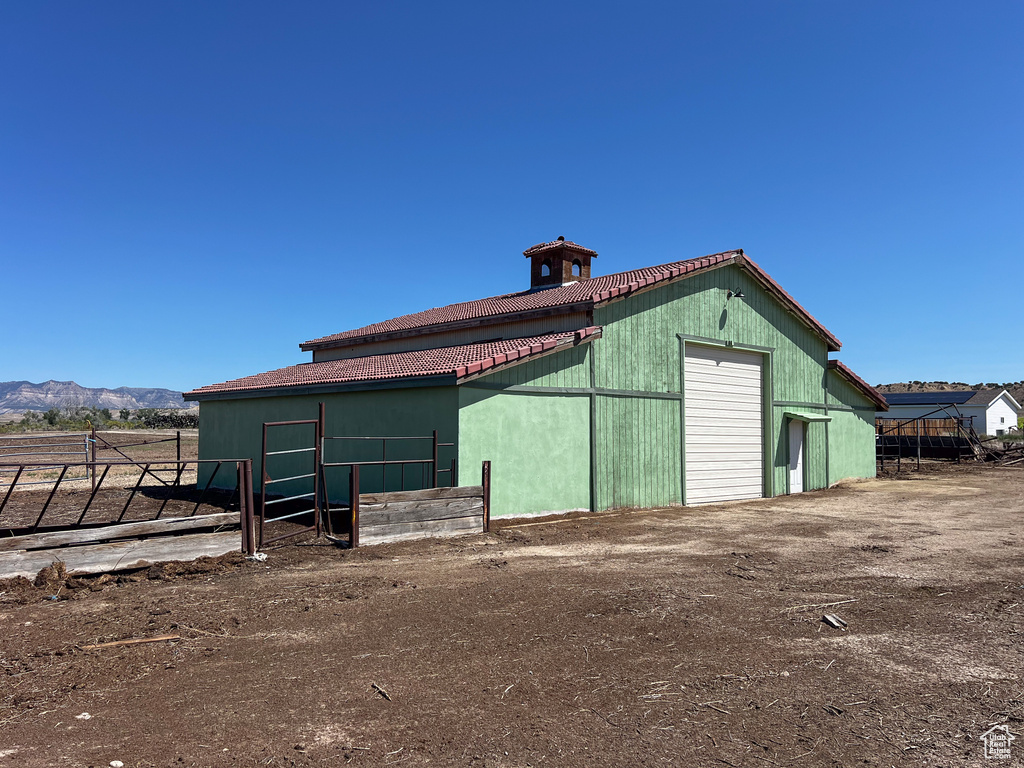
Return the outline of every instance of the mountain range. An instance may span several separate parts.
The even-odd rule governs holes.
[[[195,404],[183,401],[181,392],[158,388],[140,388],[122,387],[114,389],[83,387],[72,381],[57,381],[52,380],[38,384],[26,381],[0,382],[0,414],[30,411],[46,411],[52,408],[64,408],[82,406],[117,410],[124,409],[155,408],[164,409],[188,407]]]

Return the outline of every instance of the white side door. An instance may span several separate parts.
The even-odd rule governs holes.
[[[801,420],[791,419],[789,426],[789,493],[803,493],[804,485],[804,445],[805,425]]]

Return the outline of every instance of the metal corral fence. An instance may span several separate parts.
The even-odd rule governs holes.
[[[876,418],[876,435],[886,434],[898,436],[920,436],[925,437],[954,436],[973,428],[973,417],[962,417],[958,418],[922,418],[912,419]]]
[[[182,477],[198,475],[199,460],[75,462],[62,465],[51,489],[19,488],[21,477],[35,465],[20,463],[0,500],[0,578],[33,577],[42,569],[61,562],[67,574],[80,575],[146,567],[160,562],[218,556],[240,549],[249,555],[255,552],[253,526],[252,461],[247,459],[211,461],[214,466],[209,482],[201,489],[195,482],[182,482]],[[85,481],[75,487],[61,486],[65,477],[85,468],[97,479],[92,489]],[[210,488],[221,469],[234,475],[233,488]]]
[[[922,458],[955,460],[959,464],[964,457],[975,458],[979,444],[979,437],[973,425],[973,417],[954,415],[943,406],[922,416],[904,419],[892,418],[876,418],[875,424],[876,438],[876,458],[883,470],[887,460],[896,464],[897,470],[901,469],[902,458],[915,458],[919,470]],[[953,412],[959,414],[954,405]]]
[[[20,467],[27,467],[30,463],[34,466],[27,470],[30,476],[37,477],[42,473],[62,468],[67,461],[78,462],[75,466],[78,471],[72,479],[85,479],[89,477],[90,467],[88,463],[91,458],[96,459],[91,445],[89,433],[70,433],[64,432],[22,436],[0,436],[0,463],[6,464],[10,462],[13,466],[0,466],[0,483]],[[27,479],[22,481],[23,485],[50,483],[52,479]],[[22,469],[19,473],[19,478],[26,470]]]
[[[256,506],[258,548],[286,539],[313,532],[320,536],[322,524],[333,538],[332,512],[331,501],[343,498],[351,503],[351,476],[363,467],[365,483],[367,469],[379,473],[381,490],[397,490],[437,488],[443,476],[448,487],[455,487],[457,480],[457,466],[454,457],[448,467],[439,467],[439,449],[454,447],[454,443],[440,443],[436,429],[428,436],[331,436],[325,434],[325,404],[319,403],[317,418],[262,423],[261,474]],[[338,447],[357,445],[373,458],[326,461],[331,446]],[[286,522],[309,522],[297,528],[276,526],[273,534],[264,531],[269,525]]]
[[[74,469],[64,480],[91,479],[95,483],[96,478],[92,465],[103,458],[102,453],[114,453],[128,461],[136,460],[124,451],[134,447],[166,443],[175,443],[175,460],[181,461],[181,432],[177,431],[174,436],[137,440],[133,442],[119,443],[104,437],[94,428],[89,432],[61,432],[32,435],[0,436],[0,464],[24,465],[28,476],[21,479],[21,485],[46,484],[52,482],[52,478],[38,479],[33,478],[74,464]],[[0,466],[0,483],[4,480],[4,475],[16,471],[16,467]]]
[[[201,521],[213,511],[234,512],[234,519],[242,524],[242,548],[250,554],[256,550],[252,535],[253,523],[252,460],[182,460],[72,462],[58,465],[27,462],[0,465],[0,542],[6,537],[135,523],[187,518]],[[194,475],[200,464],[213,465],[213,470],[202,488],[192,482],[182,483],[185,474]],[[71,474],[83,478],[86,470],[94,479],[92,486],[58,492]],[[24,481],[22,476],[44,467],[60,470],[56,478],[44,481]],[[233,488],[214,487],[214,481],[226,473],[234,474]],[[34,491],[23,486],[49,482],[53,488]],[[103,486],[107,478],[116,475],[122,480]],[[132,478],[136,471],[139,476],[132,482],[124,482],[126,474]]]

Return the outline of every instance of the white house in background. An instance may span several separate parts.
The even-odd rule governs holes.
[[[977,433],[995,436],[1001,435],[1017,425],[1017,414],[1020,406],[1004,388],[983,390],[889,393],[884,395],[889,405],[888,412],[876,411],[876,418],[897,419],[913,419],[927,416],[928,418],[973,417],[974,428]]]

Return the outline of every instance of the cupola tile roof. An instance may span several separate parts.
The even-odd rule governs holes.
[[[563,248],[573,251],[584,253],[593,257],[598,256],[597,252],[572,241],[566,240],[560,238],[553,241],[540,243],[530,247],[523,252],[524,256],[530,257],[539,253],[557,250]]]

